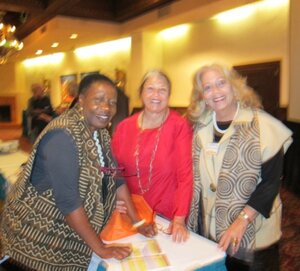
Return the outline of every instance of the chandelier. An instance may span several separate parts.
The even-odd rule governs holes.
[[[5,64],[8,59],[9,56],[15,52],[22,49],[23,47],[23,42],[20,42],[14,35],[16,28],[15,26],[8,24],[3,23],[5,22],[0,22],[0,64]]]

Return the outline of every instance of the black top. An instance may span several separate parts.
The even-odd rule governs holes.
[[[79,172],[78,155],[77,148],[73,139],[69,133],[62,129],[57,129],[49,132],[42,138],[38,147],[31,177],[31,182],[35,187],[39,193],[42,193],[48,189],[53,189],[54,196],[56,204],[59,209],[65,216],[78,208],[82,205],[82,200],[80,196],[78,188]],[[106,194],[105,183],[106,175],[104,175],[103,182],[103,196],[105,201]],[[121,178],[117,178],[116,183],[117,187],[121,186],[125,181]]]

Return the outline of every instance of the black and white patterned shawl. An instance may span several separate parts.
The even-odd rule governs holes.
[[[60,213],[55,204],[52,190],[50,189],[39,195],[29,181],[38,145],[42,137],[49,131],[55,129],[64,129],[73,137],[78,151],[80,172],[79,183],[79,190],[86,214],[95,231],[98,235],[113,211],[116,194],[115,180],[110,176],[107,186],[107,194],[105,203],[103,203],[102,192],[102,176],[97,148],[90,132],[76,107],[66,112],[51,122],[39,136],[27,163],[16,183],[11,189],[7,199],[5,208],[2,214],[1,234],[2,250],[2,255],[8,255],[17,261],[35,270],[43,271],[54,270],[86,270],[91,258],[92,252],[79,236],[66,224],[64,216]],[[110,150],[110,137],[107,129],[100,129],[99,133],[104,155],[106,155],[110,167],[115,167]]]

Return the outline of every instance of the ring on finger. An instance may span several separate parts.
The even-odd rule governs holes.
[[[238,240],[239,239],[235,238],[232,240],[232,244],[234,247],[237,246],[238,242]]]

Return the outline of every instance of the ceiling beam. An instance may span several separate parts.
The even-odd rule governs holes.
[[[64,12],[66,10],[71,6],[76,4],[81,0],[55,0],[50,3],[42,12],[37,13],[33,13],[29,15],[27,21],[19,27],[17,28],[16,35],[21,40],[34,31],[40,27],[59,14]]]
[[[141,15],[149,11],[159,7],[162,7],[178,0],[159,0],[161,1],[153,0],[149,0],[137,1],[136,0],[134,4],[132,4],[132,0],[121,0],[121,1],[117,3],[118,7],[115,11],[115,13],[117,21],[122,22],[137,16],[137,15]]]
[[[17,0],[13,1],[9,0],[2,0],[0,3],[0,10],[14,12],[20,12],[18,13],[27,12],[29,13],[34,12],[39,12],[43,11],[44,7],[42,2],[41,1],[23,0]]]

